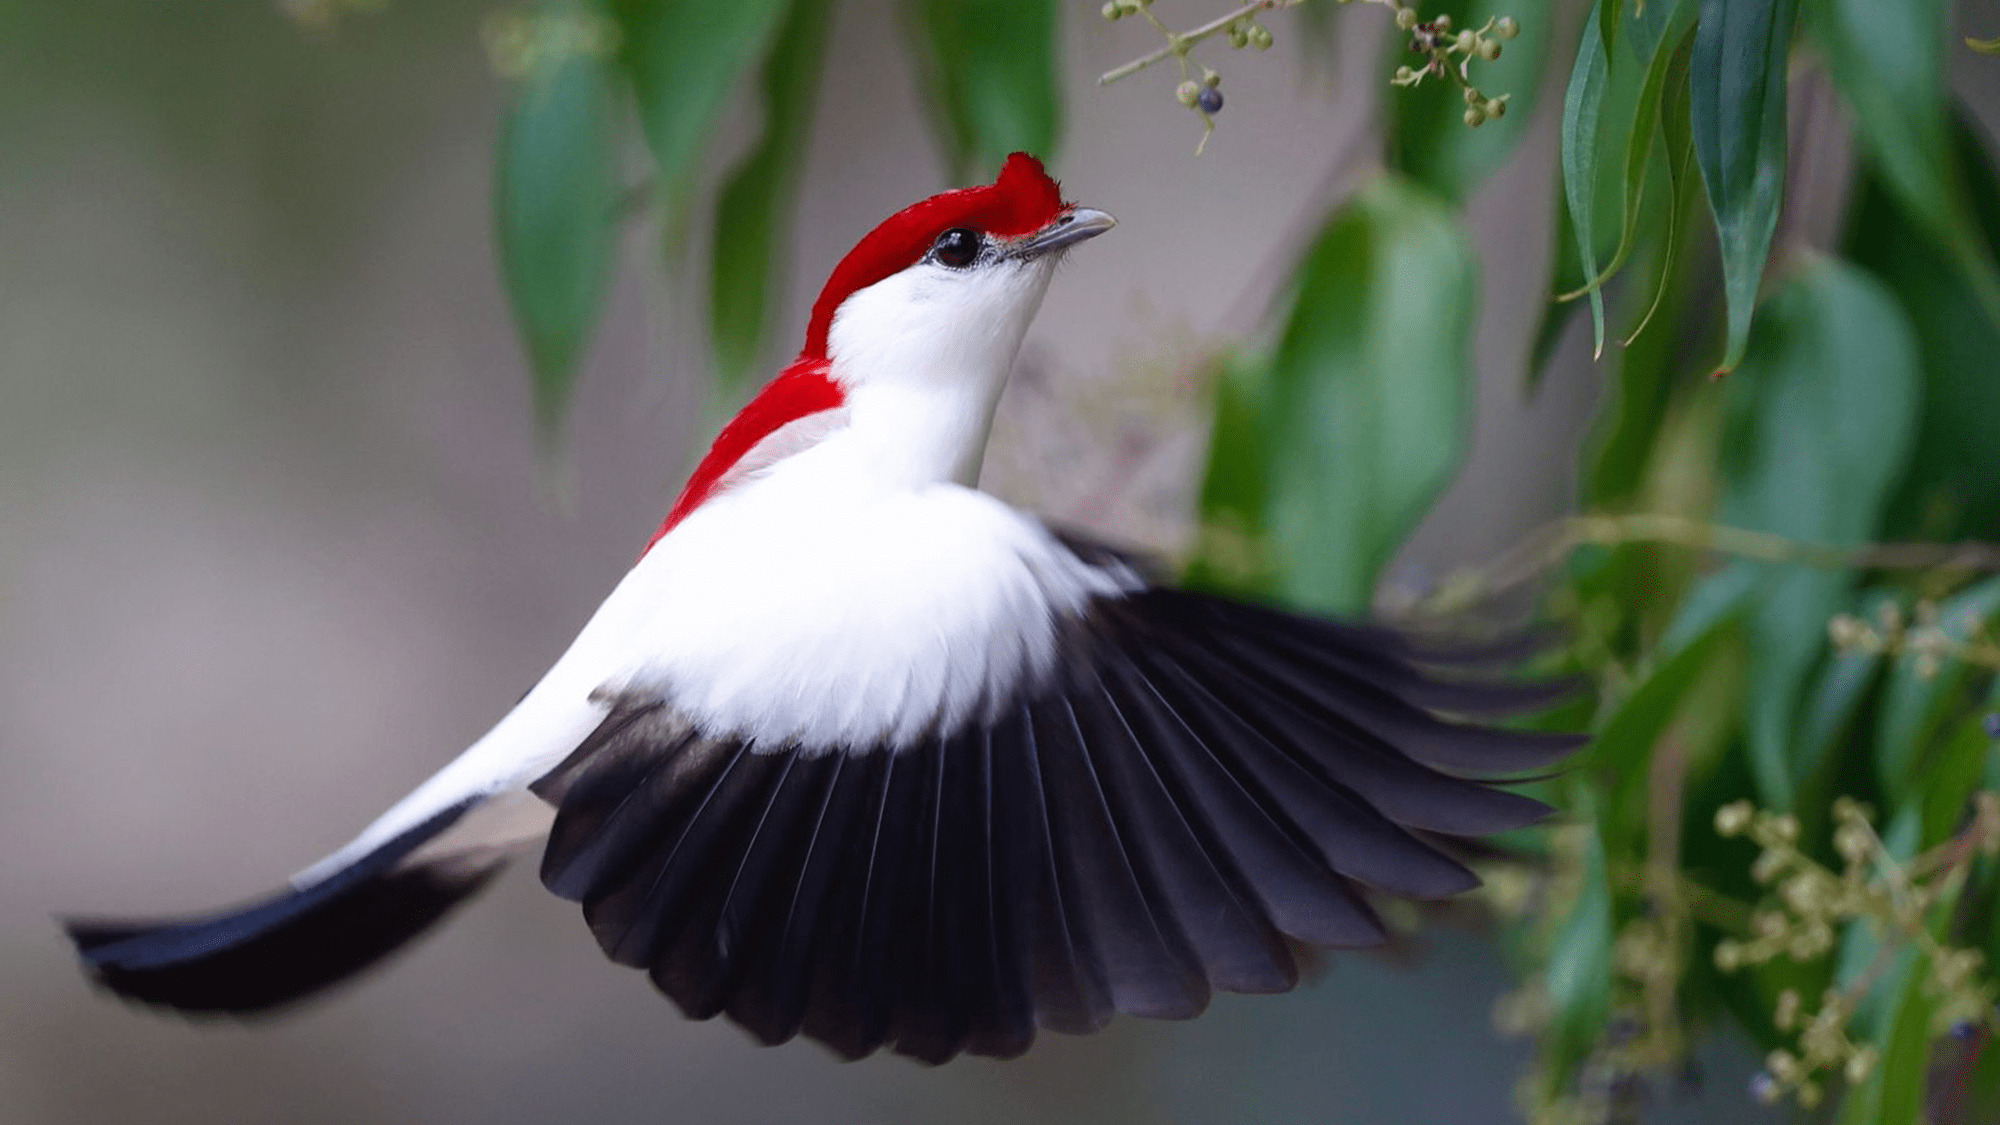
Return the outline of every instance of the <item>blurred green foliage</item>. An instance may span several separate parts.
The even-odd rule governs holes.
[[[2000,540],[2000,339],[2000,186],[1992,145],[1951,101],[1947,53],[1963,50],[1942,0],[1361,0],[1381,8],[1386,64],[1382,171],[1324,216],[1263,328],[1214,358],[1215,418],[1188,581],[1352,615],[1369,610],[1383,567],[1458,469],[1470,434],[1478,276],[1459,208],[1526,133],[1543,74],[1569,72],[1560,112],[1552,299],[1528,362],[1530,384],[1580,308],[1588,308],[1605,391],[1578,473],[1587,532],[1543,541],[1536,611],[1566,625],[1563,650],[1535,670],[1581,673],[1588,697],[1539,723],[1585,725],[1599,737],[1571,772],[1535,784],[1568,818],[1556,841],[1526,836],[1492,874],[1530,890],[1496,905],[1525,985],[1510,1020],[1543,1044],[1523,1105],[1537,1122],[1622,1120],[1633,1084],[1673,1072],[1695,1041],[1725,1025],[1796,1062],[1799,994],[1872,1061],[1823,1090],[1840,1121],[1904,1124],[1943,1105],[2000,1114],[2000,1066],[1985,1052],[1992,1012],[1944,1040],[1929,959],[1951,944],[2000,956],[2000,862],[1969,845],[1967,804],[2000,784],[1993,725],[2000,581],[1977,581],[2000,551],[1952,549],[1955,540]],[[710,329],[720,378],[733,388],[762,355],[836,0],[545,0],[520,11],[496,54],[518,80],[497,146],[496,208],[502,265],[535,374],[537,415],[552,434],[603,304],[618,232],[635,190],[678,222],[721,106],[740,87],[760,95],[761,136],[725,180],[714,217]],[[904,24],[945,164],[963,181],[989,173],[1010,149],[1055,154],[1066,96],[1057,79],[1061,20],[1097,18],[1097,5],[1039,0],[907,0]],[[1833,949],[1740,964],[1718,953],[1785,893],[1753,846],[1716,834],[1716,814],[1748,798],[1795,833],[1799,855],[1829,857],[1838,797],[1874,808],[1886,849],[1854,876],[1868,886],[1933,886],[1917,936],[1842,915]],[[1294,0],[1218,8],[1201,27],[1175,33],[1142,0],[1120,0],[1137,59],[1107,77],[1177,62],[1183,105],[1227,129],[1194,95],[1216,74],[1196,51],[1268,44]],[[1860,144],[1836,183],[1802,182],[1793,96],[1810,81],[1829,81]],[[1523,585],[1498,562],[1436,590],[1413,611],[1426,623]],[[1805,193],[1849,201],[1832,237],[1787,210]],[[1816,1101],[1823,1093],[1774,1073],[1759,1093]],[[1506,18],[1506,53],[1475,34]],[[650,170],[627,184],[628,154],[642,147]]]

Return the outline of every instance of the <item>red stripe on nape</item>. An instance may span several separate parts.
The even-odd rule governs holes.
[[[642,555],[711,496],[718,483],[751,449],[783,426],[807,416],[842,406],[845,393],[831,377],[827,361],[801,357],[773,379],[723,428],[691,476],[661,525],[647,543]]]
[[[837,265],[813,306],[801,358],[827,359],[827,339],[835,312],[849,295],[914,265],[944,231],[961,226],[1008,239],[1032,232],[1050,224],[1064,208],[1058,183],[1047,175],[1039,160],[1018,151],[1007,158],[994,184],[942,192],[896,213],[864,237]]]

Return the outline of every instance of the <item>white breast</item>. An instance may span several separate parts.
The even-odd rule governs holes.
[[[768,476],[703,506],[656,546],[632,577],[642,615],[625,635],[633,663],[607,688],[656,690],[709,734],[743,736],[760,749],[897,747],[984,715],[1053,663],[1057,618],[1077,613],[1093,596],[1114,596],[1139,584],[1131,573],[1086,565],[1038,523],[980,492],[947,483],[854,497],[831,458],[815,460],[816,450],[789,460]]]

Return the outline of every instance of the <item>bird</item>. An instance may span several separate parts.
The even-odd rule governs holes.
[[[1151,559],[1013,508],[976,487],[996,403],[1060,260],[1116,224],[1108,213],[1068,202],[1038,159],[1016,152],[991,183],[945,191],[893,213],[840,259],[811,308],[801,351],[722,428],[642,552],[553,667],[484,735],[341,847],[263,898],[207,914],[169,919],[67,918],[63,924],[89,979],[126,1000],[191,1015],[249,1016],[291,1009],[406,947],[540,842],[540,882],[580,910],[607,958],[640,970],[691,1019],[726,1015],[766,1046],[803,1036],[850,1060],[884,1050],[934,1064],[962,1054],[1015,1058],[1043,1031],[1088,1034],[1118,1014],[1179,1020],[1200,1014],[1215,992],[1279,993],[1298,984],[1303,951],[1383,943],[1376,896],[1442,900],[1478,884],[1452,843],[1535,824],[1550,810],[1506,783],[1561,762],[1583,739],[1493,726],[1498,717],[1546,707],[1569,689],[1497,672],[1507,642],[1446,642],[1176,586]]]

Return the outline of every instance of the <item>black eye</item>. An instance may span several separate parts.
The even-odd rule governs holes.
[[[965,228],[954,228],[941,234],[933,245],[932,255],[938,262],[950,268],[961,269],[971,265],[980,250],[982,240],[978,232]]]

